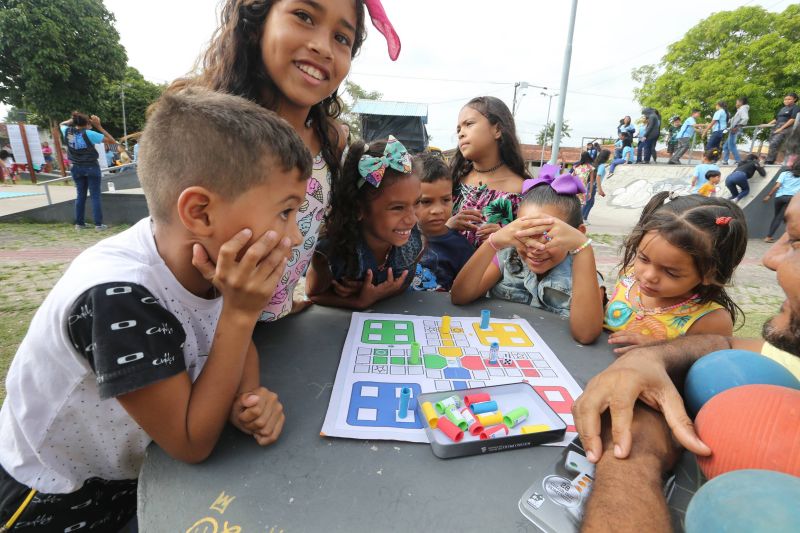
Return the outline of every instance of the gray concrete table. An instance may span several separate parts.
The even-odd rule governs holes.
[[[319,531],[532,531],[536,530],[518,510],[517,501],[534,480],[529,472],[532,466],[555,463],[563,448],[540,447],[446,460],[435,458],[429,445],[392,441],[367,441],[319,437],[351,315],[345,310],[315,306],[302,314],[256,327],[255,341],[261,355],[262,384],[279,394],[286,411],[286,423],[278,443],[261,449],[252,438],[227,427],[210,458],[200,465],[188,465],[171,459],[155,445],[150,445],[139,481],[139,527],[143,532],[188,531],[195,533],[221,533],[238,525],[242,532]],[[483,300],[467,306],[454,307],[445,293],[406,293],[375,306],[377,312],[422,315],[479,316],[481,308],[490,308],[493,317],[511,318],[517,315],[530,322],[581,385],[612,362],[614,355],[603,340],[592,346],[582,346],[572,341],[566,321],[552,314],[501,300]]]

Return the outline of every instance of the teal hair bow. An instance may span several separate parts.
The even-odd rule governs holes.
[[[364,183],[368,183],[377,188],[379,187],[385,172],[386,168],[391,168],[401,173],[408,174],[412,171],[411,159],[410,155],[404,146],[394,137],[390,135],[388,139],[382,156],[376,157],[365,153],[360,159],[358,165],[358,171],[361,177],[358,183],[359,189]]]

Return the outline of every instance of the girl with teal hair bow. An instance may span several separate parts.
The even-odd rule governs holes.
[[[333,185],[336,192],[331,203],[331,208],[325,219],[325,228],[307,274],[306,293],[312,301],[319,304],[358,309],[367,308],[376,302],[405,290],[412,281],[423,247],[421,234],[418,229],[414,209],[421,192],[420,180],[407,150],[395,137],[366,144],[360,141],[351,146],[344,163],[341,179]]]

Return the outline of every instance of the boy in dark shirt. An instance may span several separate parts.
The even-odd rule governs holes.
[[[761,126],[771,126],[774,128],[770,136],[769,142],[770,144],[766,164],[774,164],[777,158],[778,153],[791,131],[797,116],[800,111],[798,104],[798,94],[790,91],[784,98],[783,102],[784,106],[777,112],[774,119],[770,122]]]
[[[411,287],[415,290],[434,290],[449,291],[456,276],[462,267],[470,258],[474,250],[467,240],[456,231],[449,228],[446,224],[452,215],[453,203],[453,186],[449,171],[445,163],[438,157],[428,154],[421,154],[415,158],[415,165],[419,165],[422,184],[421,195],[415,211],[418,219],[418,225],[426,240],[426,247],[418,264],[416,275]]]

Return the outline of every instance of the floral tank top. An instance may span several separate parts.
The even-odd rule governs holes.
[[[607,305],[604,320],[605,329],[613,332],[625,330],[653,337],[653,341],[660,340],[671,340],[684,335],[697,320],[712,311],[723,307],[713,301],[702,305],[692,299],[678,307],[671,309],[666,309],[661,314],[643,315],[637,313],[638,306],[633,303],[633,296],[631,290],[634,284],[634,279],[629,276],[623,276],[617,283],[612,296]]]
[[[512,193],[488,188],[484,183],[478,187],[462,183],[459,187],[457,198],[453,210],[454,214],[466,209],[475,209],[482,212],[486,223],[496,223],[504,226],[514,220],[522,196],[526,190],[526,186],[531,180],[525,180],[522,193]],[[475,231],[466,230],[460,232],[474,247],[478,247],[480,243]]]
[[[293,249],[283,276],[277,285],[275,293],[262,312],[259,321],[275,321],[285,316],[291,311],[293,299],[293,292],[298,281],[304,275],[317,244],[321,224],[325,213],[330,204],[331,194],[331,173],[321,153],[313,159],[312,174],[307,183],[305,200],[301,205],[297,214],[297,223],[304,241]]]

